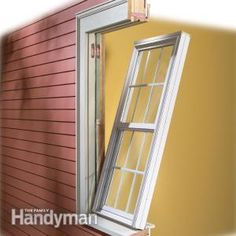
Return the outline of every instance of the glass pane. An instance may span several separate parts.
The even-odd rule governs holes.
[[[123,171],[115,169],[113,173],[112,181],[110,186],[108,196],[106,200],[106,205],[120,210],[125,210],[129,195],[129,191],[126,191],[131,189],[131,187],[134,175],[133,173]]]
[[[144,79],[145,71],[146,64],[148,60],[148,57],[149,51],[145,50],[147,51],[141,51],[138,56],[138,60],[139,62],[136,67],[136,71],[137,75],[136,82],[132,83],[135,84],[140,84],[144,83]]]
[[[161,61],[159,70],[156,80],[155,78],[155,82],[160,83],[165,81],[167,72],[169,66],[172,53],[173,49],[173,46],[170,46],[163,48],[163,52],[161,57]]]
[[[157,113],[163,88],[163,86],[147,86],[145,87],[135,87],[130,89],[129,95],[127,98],[126,105],[123,119],[121,121],[131,123],[129,122],[140,123],[154,123]]]
[[[133,142],[134,132],[126,131],[122,133],[121,137],[121,141],[120,146],[119,148],[117,157],[115,166],[122,167],[124,167],[126,164],[127,160],[127,156],[131,154],[133,149],[132,146],[133,146]],[[130,152],[129,154],[127,153]]]
[[[121,174],[120,170],[116,170],[116,168],[113,173],[113,175],[109,190],[107,199],[106,200],[106,204],[107,206],[114,207],[115,202],[117,194],[118,189],[117,187],[119,184],[121,180]]]
[[[111,183],[109,190],[108,196],[106,200],[106,205],[117,209],[126,211],[130,213],[134,211],[143,176],[143,172],[145,169],[146,162],[148,158],[153,137],[153,133],[143,132],[138,132],[124,131],[121,135],[121,139],[115,165]]]
[[[168,47],[151,49],[151,50],[140,51],[138,58],[138,62],[136,66],[136,73],[132,85],[148,84],[151,83],[164,82],[166,75],[171,56],[173,48],[173,45]]]
[[[144,133],[143,138],[143,140],[142,151],[140,152],[139,161],[137,165],[137,170],[141,171],[145,171],[147,161],[150,154],[151,146],[153,138],[153,134],[151,133]]]
[[[126,131],[122,133],[122,138],[119,151],[118,152],[117,158],[115,166],[120,167],[125,167],[130,169],[144,171],[145,167],[146,161],[149,155],[149,152],[153,136],[153,133],[141,132],[134,132]]]
[[[139,192],[141,187],[143,176],[141,175],[136,174],[133,180],[133,181],[132,185],[133,183],[132,189],[130,193],[130,195],[129,204],[126,205],[128,213],[133,214],[136,206],[136,204],[138,197]]]
[[[123,171],[120,185],[120,189],[118,185],[118,190],[117,201],[115,203],[114,208],[125,211],[126,209],[126,205],[128,201],[130,189],[131,189],[132,183],[134,176],[134,174],[132,173]]]
[[[152,50],[147,50],[140,52],[139,59],[140,59],[140,63],[136,68],[138,71],[136,80],[134,84],[153,83],[155,80],[155,73],[158,62],[158,57],[159,59],[161,49],[154,49]]]

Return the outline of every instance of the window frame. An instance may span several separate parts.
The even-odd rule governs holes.
[[[97,191],[93,208],[93,211],[100,215],[122,223],[136,229],[144,229],[146,225],[149,210],[158,174],[170,123],[178,90],[179,85],[184,64],[190,39],[190,37],[187,33],[181,32],[160,36],[135,42],[132,57],[124,87],[114,123],[109,144]],[[143,125],[143,127],[137,124],[125,124],[125,130],[144,130],[148,129],[154,131],[153,143],[151,146],[151,152],[149,156],[147,166],[143,177],[143,181],[138,198],[134,214],[130,214],[104,205],[107,197],[113,173],[113,167],[116,160],[114,151],[118,141],[118,136],[121,131],[120,123],[124,108],[129,88],[131,84],[138,58],[139,51],[156,47],[164,47],[173,45],[173,53],[171,57],[164,85],[159,107],[154,125]]]
[[[90,198],[89,193],[93,193],[95,190],[95,186],[90,184],[89,181],[90,176],[96,174],[95,141],[96,143],[95,132],[96,127],[95,124],[95,81],[96,75],[95,71],[90,72],[90,67],[94,67],[95,61],[89,60],[89,35],[111,31],[121,28],[130,26],[146,20],[148,13],[146,4],[144,4],[144,11],[140,14],[136,14],[135,10],[132,4],[134,0],[109,0],[91,8],[81,12],[76,15],[77,20],[76,25],[77,36],[76,37],[77,51],[76,55],[78,72],[77,71],[76,94],[77,98],[75,104],[77,108],[76,117],[76,188],[76,212],[88,214],[91,209],[89,201]]]

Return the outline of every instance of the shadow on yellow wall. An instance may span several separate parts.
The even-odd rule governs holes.
[[[128,66],[133,46],[133,42],[137,40],[181,30],[191,34],[191,40],[180,87],[167,141],[148,221],[156,225],[153,235],[164,236],[183,236],[226,235],[233,232],[236,225],[234,215],[235,211],[234,192],[236,167],[234,158],[236,153],[234,149],[234,120],[236,116],[236,107],[234,102],[236,97],[236,70],[234,66],[236,62],[236,33],[200,27],[152,19],[147,23],[124,29],[104,35],[104,39],[106,50],[105,121],[106,126],[105,131],[107,145],[111,130]]]

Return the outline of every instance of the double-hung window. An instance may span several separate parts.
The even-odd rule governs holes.
[[[148,214],[162,156],[176,97],[189,42],[189,35],[183,32],[178,32],[173,34],[151,38],[141,41],[135,42],[132,58],[112,131],[104,164],[97,191],[93,210],[98,214],[122,223],[137,229],[144,229],[146,224]]]

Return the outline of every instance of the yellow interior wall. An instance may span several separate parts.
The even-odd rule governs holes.
[[[234,62],[234,40],[236,47],[236,42],[233,33],[177,23],[151,19],[148,23],[142,24],[110,33],[104,34],[106,68],[105,73],[106,78],[105,87],[105,141],[107,145],[131,55],[134,41],[150,37],[182,30],[187,32],[192,36],[180,87],[158,178],[149,216],[148,221],[156,225],[152,235],[156,236],[182,236],[225,235],[232,232],[234,228],[234,190],[233,127],[233,103],[234,89],[233,84]]]

